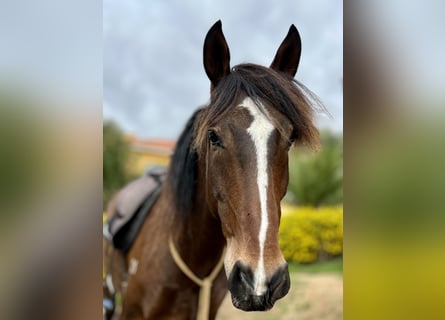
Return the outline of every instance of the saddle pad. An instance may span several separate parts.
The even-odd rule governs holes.
[[[123,251],[128,251],[133,243],[144,221],[146,216],[156,201],[159,195],[162,183],[165,177],[165,169],[156,167],[143,176],[129,183],[116,195],[114,209],[115,213],[110,216],[106,226],[107,230],[115,248],[119,249]]]

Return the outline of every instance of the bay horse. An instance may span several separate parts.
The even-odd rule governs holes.
[[[314,147],[318,144],[318,132],[313,123],[314,104],[316,99],[308,89],[294,79],[300,61],[301,41],[297,29],[292,24],[269,68],[253,64],[239,64],[230,69],[230,55],[220,20],[209,29],[204,42],[204,69],[210,81],[210,102],[193,114],[179,138],[160,195],[148,215],[132,247],[122,258],[123,270],[107,270],[109,283],[105,286],[107,291],[122,292],[122,319],[195,319],[199,313],[198,307],[200,287],[185,274],[173,257],[172,249],[196,277],[202,279],[216,270],[211,288],[207,319],[215,319],[218,308],[229,290],[234,307],[247,311],[261,311],[271,309],[275,302],[286,295],[290,287],[289,271],[278,244],[278,231],[281,213],[280,202],[286,193],[288,182],[288,151],[292,144],[299,143]],[[104,259],[120,254],[106,245]],[[126,287],[122,286],[122,272],[128,276]],[[218,261],[224,261],[224,268],[217,269]]]

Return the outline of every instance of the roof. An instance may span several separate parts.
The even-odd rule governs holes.
[[[171,155],[175,147],[176,141],[168,139],[145,139],[130,135],[127,135],[127,138],[130,142],[130,147],[132,151],[146,153],[162,155]]]

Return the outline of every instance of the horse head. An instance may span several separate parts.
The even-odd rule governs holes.
[[[208,32],[204,45],[204,67],[211,84],[211,96],[209,104],[200,117],[196,143],[200,161],[206,169],[206,198],[211,212],[220,220],[222,231],[227,243],[224,265],[233,304],[237,308],[248,311],[267,310],[273,307],[274,303],[288,293],[290,286],[288,267],[279,246],[278,235],[281,213],[280,202],[286,193],[288,182],[288,150],[295,141],[315,145],[319,135],[312,122],[312,110],[309,99],[300,85],[294,79],[301,56],[301,40],[297,30],[293,24],[280,46],[269,68],[251,64],[242,64],[231,68],[229,49],[222,31],[221,22],[217,21]]]

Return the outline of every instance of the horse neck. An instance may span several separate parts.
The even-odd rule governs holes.
[[[208,275],[220,259],[225,245],[225,239],[222,233],[220,220],[210,210],[207,202],[206,195],[205,170],[198,170],[196,184],[194,204],[192,211],[179,219],[175,219],[171,227],[176,230],[172,232],[176,235],[174,241],[183,260],[196,275],[203,278]]]

